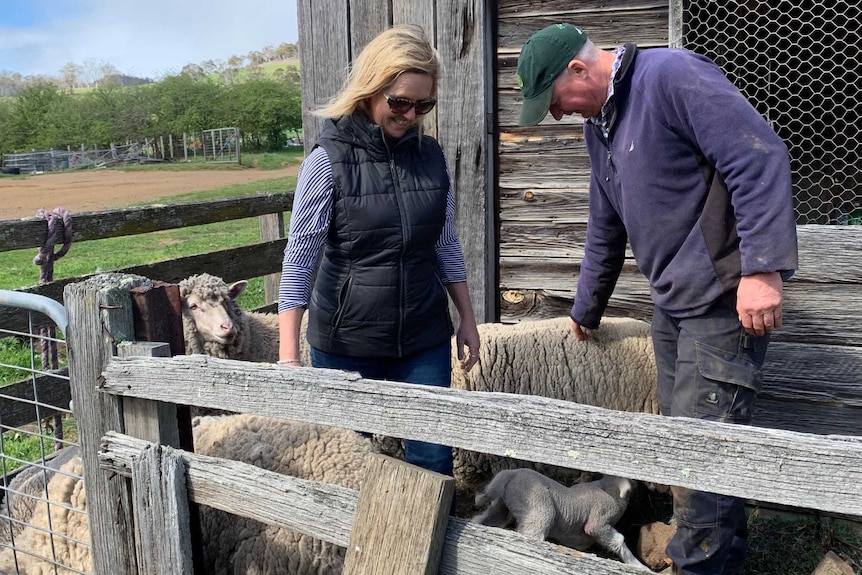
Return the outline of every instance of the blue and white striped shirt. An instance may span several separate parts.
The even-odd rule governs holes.
[[[300,166],[291,217],[287,244],[285,249],[279,293],[278,312],[308,305],[313,274],[330,225],[332,212],[333,188],[331,165],[326,151],[321,147],[316,147]],[[443,284],[466,282],[466,271],[462,250],[454,223],[455,200],[450,184],[447,202],[445,226],[435,247]]]

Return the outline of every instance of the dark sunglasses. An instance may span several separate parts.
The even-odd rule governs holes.
[[[392,97],[386,94],[383,94],[388,104],[391,111],[396,114],[405,114],[411,109],[415,109],[416,115],[423,115],[428,113],[433,109],[436,104],[436,99],[425,99],[416,101],[409,99]]]

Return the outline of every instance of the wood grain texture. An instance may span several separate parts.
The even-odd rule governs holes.
[[[105,372],[105,392],[299,420],[466,448],[493,454],[733,495],[752,499],[844,513],[862,515],[862,495],[857,488],[862,478],[862,439],[841,436],[827,437],[696,420],[619,412],[552,399],[495,393],[475,393],[361,379],[355,374],[305,368],[279,370],[275,366],[197,356],[183,356],[169,359],[133,358],[112,360]]]
[[[37,375],[32,379],[25,380],[4,386],[0,390],[0,420],[5,428],[19,427],[59,413],[66,413],[55,408],[68,408],[71,394],[68,378],[68,368],[62,368],[54,372]]]
[[[194,575],[189,525],[189,514],[185,467],[181,458],[172,448],[150,443],[132,464],[131,474],[134,496],[134,510],[139,568],[140,575]]]
[[[279,212],[290,211],[293,201],[293,191],[283,193],[253,196],[248,197],[118,209],[76,213],[73,217],[73,242],[124,236],[244,218]],[[0,252],[26,248],[39,248],[43,246],[47,235],[47,222],[43,219],[34,217],[17,220],[0,220]],[[62,233],[58,232],[58,237],[62,239]]]
[[[109,431],[119,431],[123,429],[121,404],[119,398],[96,392],[100,373],[115,351],[116,343],[133,340],[133,330],[130,289],[147,283],[146,278],[116,274],[105,274],[67,286],[64,296],[69,322],[67,337],[70,382],[76,420],[87,423],[78,426],[87,495],[87,501],[91,540],[95,542],[92,547],[94,575],[134,575],[138,573],[136,560],[134,535],[131,523],[132,511],[132,495],[130,483],[122,477],[109,477],[99,470],[97,454],[102,436]]]
[[[299,51],[301,75],[302,118],[304,146],[307,155],[312,149],[318,138],[324,121],[322,117],[316,116],[313,111],[320,108],[336,95],[341,87],[347,72],[350,61],[349,17],[350,0],[298,0],[297,5],[299,28]]]
[[[491,76],[485,65],[486,3],[480,0],[438,0],[436,4],[437,40],[444,74],[440,78],[438,90],[438,139],[447,157],[456,196],[456,227],[463,250],[472,305],[478,323],[492,321],[496,314],[495,236],[493,223],[494,197],[487,191],[489,140],[487,133],[485,96]]]
[[[294,478],[271,472],[246,464],[178,451],[187,469],[189,498],[199,503],[346,547],[356,512],[358,493],[347,488]],[[530,541],[511,531],[485,527],[450,516],[446,530],[440,570],[440,575],[522,575],[526,573],[539,573],[551,575],[631,575],[631,569],[617,561],[599,558],[594,555],[543,542]],[[118,433],[105,435],[100,460],[103,470],[130,476],[132,463],[147,443]]]
[[[448,515],[454,494],[454,479],[386,456],[373,455],[366,460],[366,473],[360,494],[344,564],[344,575],[374,574],[379,575],[434,575],[438,573]]]

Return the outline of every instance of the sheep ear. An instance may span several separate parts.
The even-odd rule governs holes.
[[[235,300],[237,298],[247,289],[248,283],[246,280],[240,280],[230,285],[228,289],[228,293],[231,300]]]

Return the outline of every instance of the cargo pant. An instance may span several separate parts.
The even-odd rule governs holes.
[[[735,299],[732,295],[721,298],[705,314],[688,318],[675,318],[656,307],[652,323],[652,333],[658,372],[658,396],[661,415],[743,424],[751,423],[757,394],[762,386],[762,367],[770,335],[752,336],[744,332],[735,308]],[[675,573],[687,575],[742,575],[747,543],[747,522],[743,500],[734,497],[673,487],[674,513],[678,531],[667,547],[667,554],[674,561]]]

